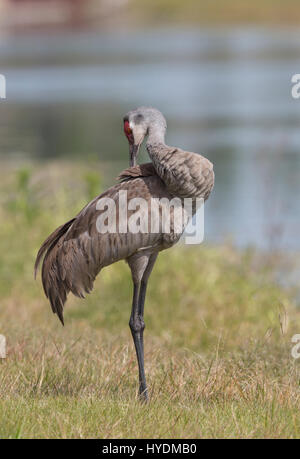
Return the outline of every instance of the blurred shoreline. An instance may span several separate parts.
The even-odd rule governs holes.
[[[122,130],[122,115],[132,108],[141,105],[151,105],[160,109],[168,121],[167,144],[202,153],[214,163],[217,180],[214,192],[207,205],[207,233],[213,243],[222,243],[224,235],[231,234],[240,247],[276,248],[298,251],[300,222],[299,181],[300,154],[299,139],[300,104],[291,95],[291,76],[299,72],[300,32],[295,22],[285,20],[294,13],[295,2],[284,3],[285,14],[278,16],[279,2],[262,1],[233,3],[188,1],[184,4],[174,1],[137,2],[133,0],[104,2],[19,0],[0,3],[1,13],[5,4],[11,8],[11,21],[6,21],[8,34],[0,38],[0,72],[7,80],[7,98],[0,103],[0,161],[10,158],[12,162],[22,158],[26,161],[64,158],[69,161],[94,158],[111,165],[111,175],[107,175],[107,185],[128,163],[127,145]],[[58,22],[45,9],[60,5],[55,12]],[[149,161],[144,148],[139,161]],[[6,14],[0,14],[0,20],[5,23]],[[26,17],[20,13],[26,7]],[[256,15],[250,13],[256,7]]]
[[[143,27],[155,27],[164,25],[222,26],[243,25],[260,25],[265,26],[272,25],[289,27],[300,24],[300,9],[297,1],[291,0],[282,1],[278,0],[258,0],[238,2],[234,0],[220,0],[216,2],[200,2],[196,0],[188,0],[183,3],[178,0],[159,0],[151,2],[132,0],[6,0],[0,0],[0,34],[15,34],[31,32],[40,32],[55,33],[60,30],[110,30],[129,29]]]

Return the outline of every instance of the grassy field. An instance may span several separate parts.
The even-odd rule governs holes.
[[[161,254],[151,278],[145,312],[146,368],[151,397],[149,405],[141,405],[137,400],[137,363],[128,325],[131,299],[131,283],[128,268],[123,261],[104,270],[96,281],[94,292],[83,301],[70,297],[66,308],[64,329],[52,312],[43,294],[40,281],[33,281],[33,265],[37,249],[48,233],[75,213],[101,189],[97,171],[102,169],[99,164],[87,165],[55,162],[25,167],[2,164],[0,175],[0,278],[0,332],[8,338],[8,356],[0,362],[0,438],[129,438],[164,438],[277,437],[300,438],[300,421],[299,362],[291,357],[291,336],[300,331],[300,316],[289,294],[272,281],[272,263],[251,251],[238,252],[230,247],[176,247]]]

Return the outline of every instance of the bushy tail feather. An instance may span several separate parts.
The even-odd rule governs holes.
[[[51,268],[51,264],[45,263],[49,258],[49,256],[61,237],[67,232],[75,220],[74,218],[63,225],[62,225],[55,230],[44,242],[38,252],[34,268],[34,276],[36,279],[38,268],[43,257],[44,257],[42,272],[42,280],[45,293],[51,304],[52,311],[57,314],[57,315],[64,326],[63,313],[63,306],[66,300],[67,294],[66,288],[62,285],[60,283],[56,273],[52,272]]]
[[[58,241],[62,235],[64,235],[75,220],[75,218],[74,218],[59,227],[52,233],[50,235],[44,242],[40,248],[37,255],[34,268],[34,277],[36,280],[36,277],[39,265],[46,251],[50,251],[55,245]]]

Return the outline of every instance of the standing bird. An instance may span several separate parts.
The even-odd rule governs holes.
[[[139,370],[139,395],[144,400],[148,400],[147,388],[144,367],[144,349],[143,334],[145,326],[144,319],[144,305],[148,280],[159,252],[172,246],[179,240],[184,228],[179,231],[171,224],[169,232],[163,232],[161,225],[156,233],[150,230],[137,232],[125,231],[121,232],[118,228],[123,223],[119,213],[118,227],[112,232],[102,231],[104,223],[99,223],[99,219],[104,211],[98,204],[101,199],[110,199],[115,203],[117,211],[124,207],[119,200],[120,192],[126,191],[128,204],[133,198],[143,198],[149,205],[152,198],[158,198],[160,213],[164,210],[165,203],[177,197],[183,205],[184,198],[200,198],[207,199],[214,185],[214,175],[212,162],[200,155],[165,145],[166,120],[159,110],[149,107],[140,107],[127,113],[124,119],[124,132],[129,142],[130,166],[119,175],[119,183],[109,189],[89,203],[77,216],[58,228],[48,237],[39,250],[35,265],[35,275],[43,256],[42,280],[45,293],[50,302],[53,312],[57,314],[63,325],[63,308],[69,292],[81,298],[92,290],[95,278],[102,268],[123,259],[127,261],[132,273],[133,287],[132,309],[129,323],[136,351]],[[146,148],[152,162],[136,166],[139,149],[146,136],[147,138]],[[146,211],[150,216],[150,205]],[[133,214],[128,209],[128,216]]]

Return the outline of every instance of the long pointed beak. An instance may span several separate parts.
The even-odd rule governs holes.
[[[130,145],[129,149],[130,153],[130,167],[132,167],[136,165],[136,161],[138,154],[140,146],[141,145],[131,144]]]

